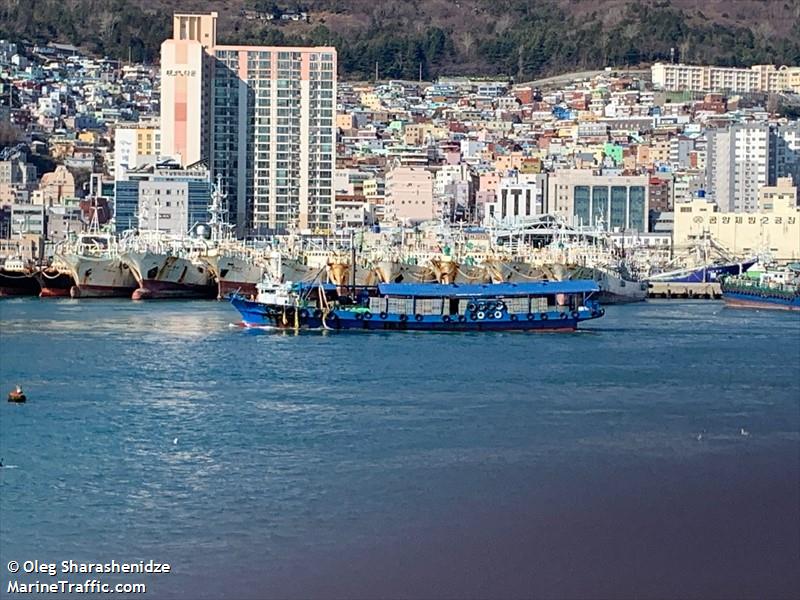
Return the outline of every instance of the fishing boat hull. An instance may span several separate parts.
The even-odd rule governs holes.
[[[351,267],[349,263],[343,263],[335,262],[327,264],[327,281],[338,286],[344,286],[351,285],[352,280]],[[357,265],[355,275],[355,286],[372,286],[382,281],[382,274],[376,268],[372,268],[368,266]]]
[[[400,281],[410,283],[434,283],[438,281],[436,274],[431,267],[416,264],[404,263],[399,263],[399,273],[395,280],[400,277]]]
[[[59,271],[70,276],[74,283],[69,290],[69,295],[73,298],[94,298],[129,297],[138,286],[135,276],[129,266],[118,257],[93,257],[70,254],[56,256],[56,264]]]
[[[262,279],[264,275],[264,268],[240,257],[223,254],[218,256],[205,259],[217,282],[218,289],[217,298],[222,299],[233,293],[239,293],[249,297],[257,293],[256,286]]]
[[[38,280],[33,274],[20,271],[11,271],[0,268],[0,297],[21,296],[38,296],[41,290]]]
[[[374,270],[374,272],[378,282],[388,283],[389,282],[398,282],[402,281],[401,266],[399,262],[388,260],[383,260],[376,263]]]
[[[757,262],[757,258],[737,263],[731,263],[720,265],[707,265],[694,269],[687,269],[665,273],[661,273],[650,277],[648,281],[653,281],[673,283],[704,283],[721,281],[724,277],[741,275]]]
[[[552,271],[558,280],[562,281],[570,279],[590,279],[596,281],[601,290],[596,297],[601,304],[606,305],[625,304],[645,301],[648,293],[648,287],[645,282],[635,281],[625,278],[616,273],[606,269],[579,266],[577,267],[567,267],[563,265],[552,265]]]
[[[549,278],[549,272],[541,266],[525,262],[505,261],[490,261],[490,266],[491,280],[496,283],[500,282],[517,283],[521,283],[540,280]]]
[[[41,290],[39,296],[43,298],[50,297],[70,297],[70,288],[74,285],[74,280],[70,274],[61,272],[52,268],[40,271],[37,275]]]
[[[597,296],[598,301],[602,304],[606,305],[635,303],[645,301],[648,294],[648,287],[646,283],[624,279],[612,274],[602,273],[597,280],[601,290]]]
[[[286,281],[312,281],[325,271],[325,268],[319,268],[310,266],[297,259],[286,258],[281,261],[281,280]]]
[[[455,276],[455,284],[491,283],[491,279],[487,273],[487,269],[482,265],[468,265],[463,263],[459,265],[458,270]]]
[[[795,311],[800,311],[800,292],[779,294],[765,290],[761,291],[754,290],[750,291],[735,289],[726,289],[723,285],[722,294],[723,300],[727,306],[742,308]]]
[[[505,312],[499,317],[484,315],[424,315],[413,316],[383,313],[376,315],[364,311],[336,310],[325,313],[320,310],[298,309],[296,317],[294,308],[279,309],[235,295],[230,301],[242,316],[242,325],[246,327],[271,327],[283,329],[334,330],[358,330],[379,331],[396,330],[421,331],[575,331],[580,322],[601,317],[604,313],[603,308],[590,309],[583,307],[575,311],[549,311],[541,313],[509,314]]]
[[[139,287],[133,291],[131,298],[135,300],[156,299],[212,299],[217,297],[218,286],[207,263],[154,252],[129,252],[122,255],[121,259],[131,270]]]

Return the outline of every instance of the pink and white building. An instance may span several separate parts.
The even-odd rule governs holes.
[[[216,40],[216,12],[208,15],[175,15],[175,38],[162,44],[162,153],[180,154],[185,164],[207,159],[214,180],[221,174],[232,221],[236,223],[238,234],[281,232],[293,227],[321,233],[331,230],[334,195],[333,175],[335,163],[337,56],[334,47],[278,47],[217,45]]]

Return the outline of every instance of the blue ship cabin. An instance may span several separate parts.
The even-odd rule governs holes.
[[[592,294],[600,291],[598,284],[590,279],[558,282],[538,281],[534,282],[489,284],[383,283],[377,286],[378,297],[369,298],[369,310],[374,313],[417,315],[471,315],[480,319],[489,314],[499,319],[501,315],[524,315],[546,313],[551,311],[566,312],[576,311],[587,303]]]
[[[594,280],[569,280],[565,281],[540,281],[525,283],[469,284],[448,284],[426,283],[415,284],[403,283],[384,283],[378,284],[378,290],[381,295],[389,296],[434,298],[439,297],[458,298],[500,297],[504,298],[547,295],[554,294],[593,293],[601,291],[598,285]]]

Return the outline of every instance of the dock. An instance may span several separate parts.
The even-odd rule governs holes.
[[[675,298],[686,299],[721,299],[721,285],[717,282],[695,283],[657,282],[649,282],[648,298],[664,298],[671,299]]]

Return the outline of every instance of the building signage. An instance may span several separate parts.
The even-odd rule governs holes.
[[[167,69],[164,73],[165,76],[188,76],[192,77],[196,75],[197,71],[193,70]]]
[[[754,216],[738,216],[734,217],[726,216],[719,217],[713,216],[708,217],[708,225],[716,225],[718,224],[727,225],[732,222],[735,224],[745,224],[745,218],[748,225],[753,225],[758,224],[763,225],[767,225],[771,224],[780,225],[784,224],[784,217],[775,215],[771,216]],[[793,225],[797,223],[797,217],[793,216],[789,216],[785,218],[785,224],[789,225]],[[705,223],[705,217],[701,216],[694,216],[693,221],[698,224]]]

